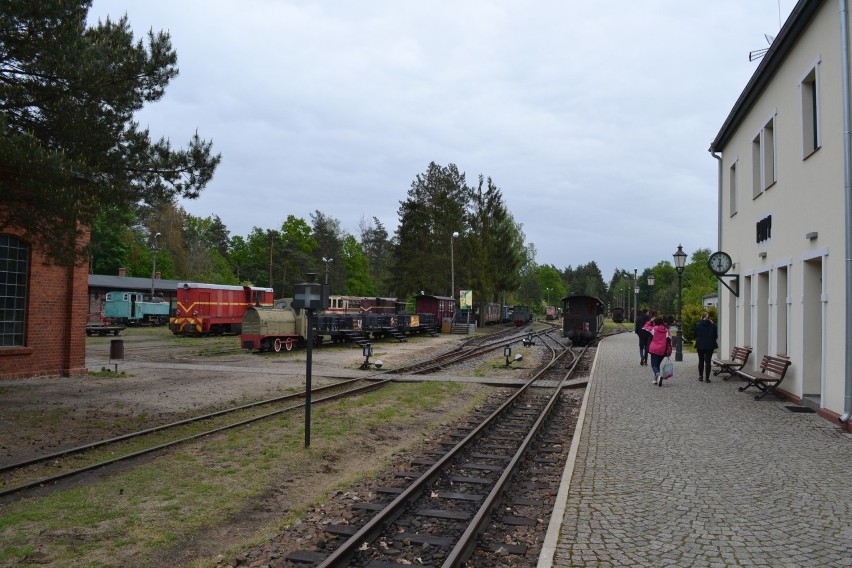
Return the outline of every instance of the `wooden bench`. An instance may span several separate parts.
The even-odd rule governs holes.
[[[753,386],[762,392],[754,397],[757,401],[770,392],[771,392],[780,398],[784,397],[774,391],[783,380],[791,363],[790,359],[768,355],[764,355],[760,365],[760,371],[744,371],[740,369],[736,371],[736,374],[747,381],[747,385],[739,388],[740,393]]]
[[[752,351],[751,347],[738,347],[734,346],[731,352],[730,359],[712,359],[712,364],[715,368],[713,372],[714,376],[718,376],[721,372],[728,375],[722,379],[726,381],[738,371],[744,367],[748,360]]]

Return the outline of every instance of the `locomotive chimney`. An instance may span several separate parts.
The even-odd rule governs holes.
[[[126,272],[125,268],[119,268],[118,271],[118,276],[121,277],[125,277],[126,273]]]

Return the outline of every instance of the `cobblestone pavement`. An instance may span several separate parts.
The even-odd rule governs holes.
[[[539,566],[589,566],[602,567],[645,566],[696,566],[827,567],[852,566],[852,437],[814,413],[792,413],[784,407],[790,403],[769,395],[759,402],[754,400],[751,388],[742,394],[737,388],[745,383],[733,378],[726,382],[711,375],[711,383],[697,382],[697,355],[685,352],[684,361],[675,363],[675,376],[661,387],[653,386],[651,367],[639,367],[637,338],[631,332],[608,339],[601,344],[587,395],[585,415],[556,542],[546,545]]]

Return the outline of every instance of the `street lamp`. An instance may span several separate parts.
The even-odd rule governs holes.
[[[638,269],[634,268],[634,322],[638,321],[638,298],[639,288],[637,276],[638,276]]]
[[[329,267],[328,265],[334,260],[331,258],[322,257],[322,260],[325,264],[325,284],[327,285],[329,282]]]
[[[681,245],[679,243],[677,251],[673,255],[675,265],[678,275],[678,307],[677,330],[676,350],[675,355],[675,361],[683,361],[682,344],[683,340],[682,329],[682,276],[684,269],[687,254],[683,252]]]
[[[155,286],[156,264],[156,257],[158,249],[157,243],[157,239],[162,235],[158,232],[154,234],[153,239],[152,248],[153,252],[152,257],[152,267],[151,290],[152,299],[155,293]]]
[[[550,303],[550,293],[552,289],[552,288],[549,287],[545,290],[547,290],[547,304],[549,307]]]
[[[649,273],[647,280],[649,287],[653,288],[655,281],[655,277],[653,273]],[[652,292],[653,291],[649,290],[649,309],[651,305],[651,300]]]
[[[454,239],[458,237],[459,233],[457,231],[453,231],[451,238],[451,292],[450,296],[454,298],[455,291],[454,276]]]

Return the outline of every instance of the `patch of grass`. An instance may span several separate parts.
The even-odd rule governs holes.
[[[105,378],[124,378],[132,376],[123,371],[116,372],[108,368],[104,368],[99,371],[94,371],[90,370],[86,375],[90,377]]]

